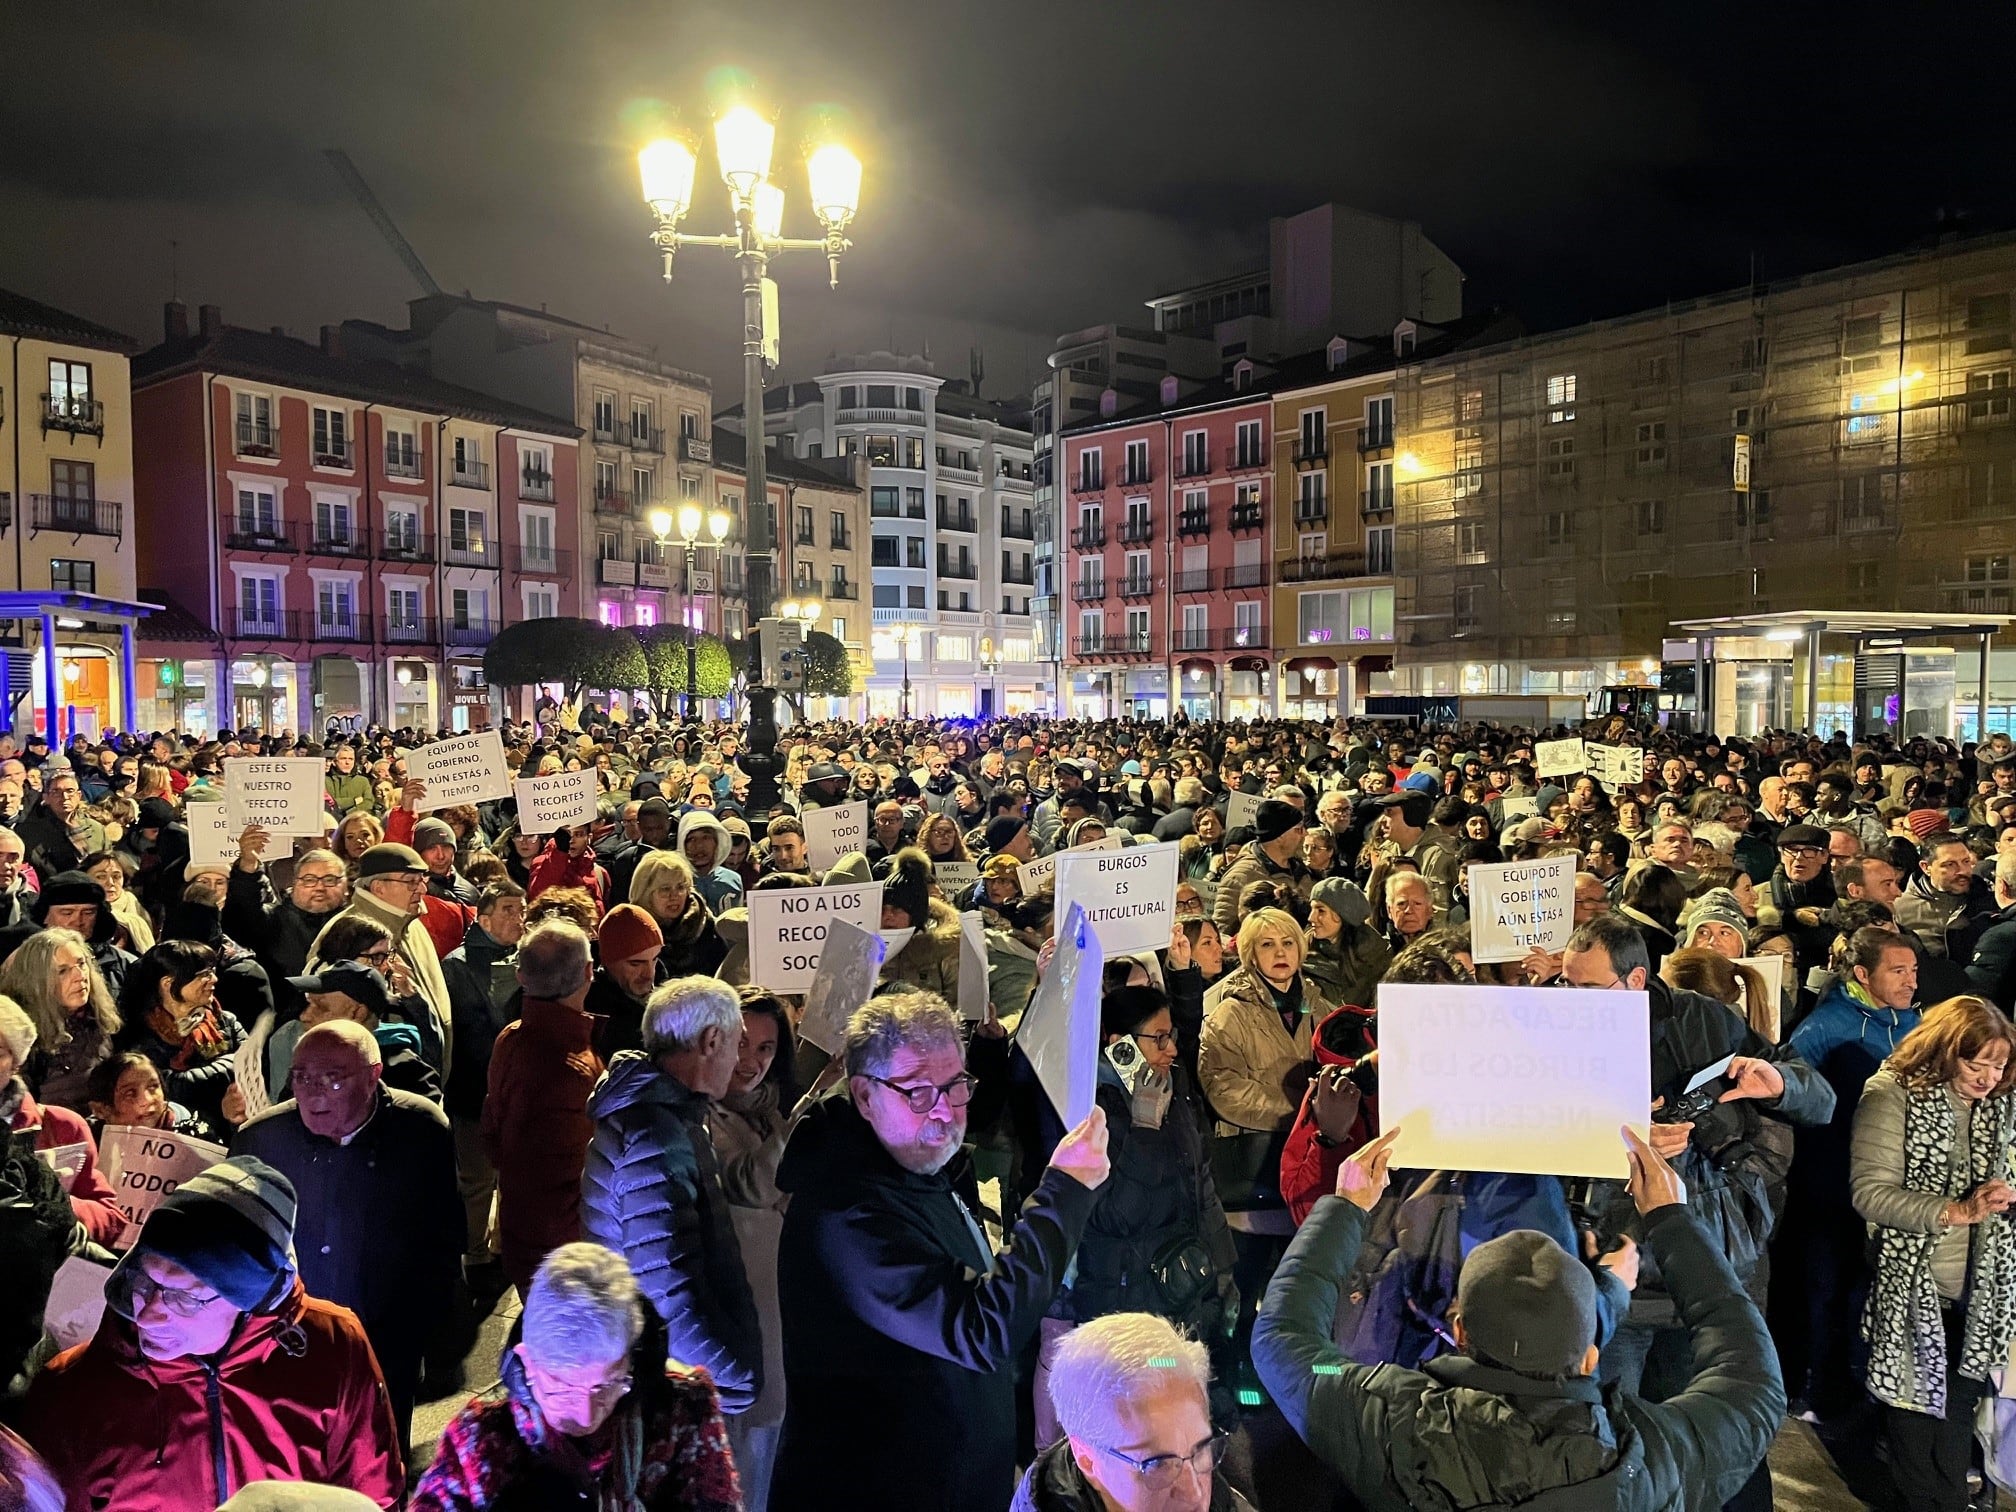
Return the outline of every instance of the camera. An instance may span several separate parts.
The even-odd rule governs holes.
[[[1654,1122],[1663,1124],[1692,1123],[1702,1120],[1716,1108],[1720,1097],[1732,1085],[1725,1077],[1718,1077],[1700,1086],[1669,1099],[1652,1117]]]

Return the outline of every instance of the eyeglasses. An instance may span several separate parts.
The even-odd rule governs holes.
[[[198,1316],[209,1306],[221,1299],[217,1293],[201,1294],[192,1291],[165,1286],[156,1280],[142,1268],[136,1266],[131,1282],[136,1309],[144,1309],[152,1300],[159,1299],[167,1311],[177,1316],[188,1318]]]
[[[1143,1045],[1160,1050],[1168,1050],[1176,1046],[1177,1038],[1172,1030],[1153,1034],[1136,1034],[1132,1037]]]
[[[1128,1465],[1148,1489],[1169,1491],[1178,1485],[1187,1467],[1201,1480],[1211,1475],[1229,1443],[1230,1434],[1218,1430],[1204,1443],[1187,1455],[1164,1454],[1138,1459],[1120,1450],[1094,1445],[1101,1452]]]
[[[368,964],[382,973],[390,962],[393,953],[390,947],[367,952],[355,958],[357,961]]]
[[[543,1394],[565,1400],[584,1399],[594,1405],[613,1400],[618,1400],[632,1389],[634,1382],[632,1374],[628,1372],[616,1377],[589,1384],[570,1382],[559,1377],[542,1367],[534,1365],[531,1372],[536,1375]]]
[[[295,1068],[290,1070],[288,1080],[291,1087],[304,1090],[340,1093],[353,1082],[353,1078],[346,1074],[305,1071]]]
[[[295,880],[298,885],[315,888],[333,887],[340,886],[346,880],[343,873],[321,875],[297,874]]]
[[[1788,857],[1798,859],[1811,859],[1824,856],[1828,853],[1823,847],[1804,845],[1796,846],[1780,846],[1781,854]]]
[[[899,1094],[914,1114],[926,1114],[934,1108],[941,1097],[949,1108],[962,1108],[970,1102],[978,1080],[969,1073],[963,1073],[944,1085],[905,1086],[872,1074],[865,1078]]]
[[[1571,988],[1585,990],[1610,990],[1622,985],[1622,978],[1613,976],[1609,981],[1601,983],[1567,981],[1564,976],[1562,984]]]

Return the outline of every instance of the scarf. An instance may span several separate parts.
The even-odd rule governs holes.
[[[631,1390],[600,1429],[587,1440],[574,1440],[551,1429],[533,1397],[522,1360],[514,1349],[506,1351],[501,1371],[515,1428],[534,1456],[550,1459],[576,1479],[593,1483],[596,1494],[596,1512],[646,1512],[638,1487],[644,1453],[642,1411],[638,1390]]]
[[[1930,1267],[1938,1233],[1913,1233],[1885,1227],[1876,1229],[1877,1257],[1861,1328],[1870,1348],[1866,1385],[1875,1398],[1897,1408],[1943,1418],[1946,1408],[1948,1364],[1940,1300]],[[1904,1186],[1957,1199],[1973,1187],[2004,1170],[2016,1101],[2004,1095],[1969,1105],[1969,1164],[1957,1178],[1948,1161],[1958,1125],[1952,1100],[1942,1087],[1911,1094],[1906,1107]],[[1987,1380],[1992,1369],[2004,1363],[2016,1322],[2016,1236],[2008,1214],[1994,1214],[1977,1224],[1971,1237],[1962,1355],[1953,1373],[1972,1380]]]

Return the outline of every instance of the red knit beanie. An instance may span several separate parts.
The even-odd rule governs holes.
[[[611,909],[600,924],[597,934],[600,958],[603,962],[624,960],[663,948],[663,934],[656,920],[643,907],[624,902]]]

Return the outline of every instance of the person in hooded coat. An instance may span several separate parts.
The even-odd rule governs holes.
[[[725,863],[731,845],[728,831],[711,811],[697,809],[688,812],[680,820],[678,830],[678,850],[687,860],[694,874],[694,887],[717,918],[725,909],[741,904],[744,888],[742,878]]]
[[[880,980],[886,985],[909,985],[957,1002],[960,942],[959,914],[947,903],[931,895],[933,869],[921,850],[908,846],[876,863],[875,878],[884,883],[881,926],[883,930],[913,929],[911,938],[883,964]]]
[[[0,962],[10,955],[26,938],[49,926],[74,928],[88,940],[101,973],[115,998],[120,995],[128,969],[137,958],[116,946],[118,927],[101,884],[79,870],[43,877],[41,891],[27,911],[27,919],[0,931]],[[86,906],[96,910],[87,924],[72,911]],[[51,908],[60,910],[52,920]]]

